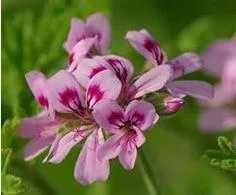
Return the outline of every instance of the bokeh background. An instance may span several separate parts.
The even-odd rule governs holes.
[[[42,71],[49,76],[57,70],[66,67],[67,55],[61,45],[66,39],[71,17],[79,17],[83,19],[95,12],[103,12],[111,20],[112,30],[111,52],[129,58],[133,63],[137,71],[141,70],[144,59],[132,49],[124,38],[127,30],[147,28],[161,44],[170,58],[187,51],[203,52],[206,47],[216,39],[231,38],[236,29],[236,0],[201,0],[195,1],[181,0],[177,1],[163,0],[59,0],[52,1],[41,0],[2,0],[2,7],[2,124],[7,120],[16,116],[20,117],[31,116],[38,111],[25,81],[24,74],[29,71],[34,70]],[[216,135],[207,135],[200,132],[197,126],[197,119],[201,110],[194,99],[188,98],[185,108],[170,118],[164,118],[157,124],[153,130],[146,133],[147,141],[144,146],[149,152],[150,159],[159,184],[162,189],[164,195],[236,195],[236,173],[226,172],[209,166],[207,162],[201,159],[205,150],[216,147]],[[116,159],[111,162],[111,176],[106,182],[85,187],[77,183],[73,177],[73,170],[79,152],[79,148],[74,148],[68,157],[60,165],[43,164],[42,160],[45,154],[30,162],[24,162],[22,152],[26,141],[15,135],[10,145],[13,151],[9,169],[9,172],[21,177],[26,189],[23,194],[57,194],[62,195],[66,194],[73,195],[80,194],[87,195],[117,195],[145,195],[147,191],[138,166],[131,171],[125,171]],[[193,73],[187,78],[199,78],[213,83],[216,81],[203,73]],[[233,133],[223,133],[229,137]]]

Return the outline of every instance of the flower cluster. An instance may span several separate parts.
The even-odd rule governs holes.
[[[77,181],[84,185],[106,180],[109,175],[109,160],[118,156],[120,162],[125,169],[130,169],[134,167],[137,155],[137,150],[145,141],[144,132],[152,128],[159,120],[159,115],[176,113],[184,104],[183,97],[187,95],[202,99],[210,99],[213,93],[211,85],[205,82],[188,80],[176,80],[180,77],[197,70],[203,66],[199,57],[193,53],[186,53],[169,61],[164,51],[151,35],[145,30],[128,32],[126,38],[134,49],[152,64],[152,68],[143,74],[133,77],[133,64],[124,57],[107,54],[110,40],[110,26],[107,18],[98,12],[90,16],[85,23],[76,17],[72,19],[68,38],[64,45],[65,50],[69,53],[68,68],[59,71],[50,78],[46,78],[41,72],[33,71],[26,74],[26,79],[35,98],[43,110],[39,115],[23,119],[19,132],[21,137],[33,139],[26,146],[24,153],[26,160],[31,160],[49,148],[48,154],[43,162],[59,163],[65,158],[74,146],[83,144],[74,169],[74,176]],[[157,105],[161,105],[162,109],[157,109]]]
[[[202,57],[205,63],[204,69],[207,73],[216,77],[220,80],[215,87],[215,94],[214,98],[210,101],[204,101],[202,104],[208,108],[200,117],[199,123],[200,127],[204,132],[211,133],[215,133],[236,128],[236,41],[234,37],[232,40],[222,41],[218,41],[210,46],[209,48]],[[236,138],[235,143],[236,145]]]

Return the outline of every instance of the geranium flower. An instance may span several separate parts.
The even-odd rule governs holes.
[[[128,104],[128,106],[124,109],[120,106],[113,100],[100,101],[94,111],[94,116],[98,124],[106,130],[112,134],[112,136],[106,140],[105,144],[101,147],[98,154],[98,158],[102,160],[108,160],[114,158],[119,155],[119,159],[121,163],[125,169],[133,169],[137,155],[137,149],[145,142],[145,138],[142,132],[146,130],[151,128],[158,120],[158,116],[153,105],[147,102],[143,101],[134,100]]]
[[[197,54],[193,53],[186,53],[181,55],[170,61],[167,60],[167,56],[159,44],[150,34],[147,30],[144,29],[139,31],[130,31],[126,34],[126,38],[134,49],[135,49],[156,67],[165,65],[169,65],[173,70],[173,74],[169,81],[165,87],[173,96],[178,98],[182,98],[186,95],[192,96],[196,98],[203,99],[211,99],[213,96],[213,89],[211,85],[207,83],[202,81],[188,80],[174,80],[182,76],[195,71],[202,67],[202,62],[200,58]]]

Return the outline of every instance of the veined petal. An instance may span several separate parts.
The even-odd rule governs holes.
[[[73,74],[76,79],[80,84],[82,87],[87,88],[89,81],[98,73],[102,71],[107,69],[106,65],[107,66],[106,62],[95,58],[85,58],[81,60],[78,65],[78,68],[75,69],[75,71],[73,71]]]
[[[164,52],[161,48],[157,41],[151,36],[147,30],[144,29],[140,31],[130,31],[126,34],[126,38],[134,49],[137,51],[153,64],[155,66],[157,66],[166,62],[167,61],[167,57]]]
[[[134,97],[135,98],[137,98],[149,93],[160,90],[160,89],[164,87],[164,86],[167,82],[171,76],[172,72],[171,67],[170,69],[169,65],[163,65],[154,68],[149,71],[141,76],[136,82],[135,80],[134,86],[135,86],[137,91]]]
[[[97,104],[93,112],[93,114],[94,118],[99,125],[100,126],[106,130],[109,131],[116,133],[119,132],[119,127],[123,125],[124,117],[124,112],[122,108],[117,104],[115,100],[108,99],[104,99]]]
[[[88,17],[87,22],[86,21],[87,32],[89,36],[96,36],[98,37],[97,48],[100,52],[103,55],[107,53],[110,42],[110,36],[111,32],[110,28],[110,24],[108,20],[103,14],[99,13],[95,13]]]
[[[97,58],[101,58],[107,62],[108,66],[109,69],[112,70],[122,83],[122,84],[126,84],[131,78],[133,74],[133,67],[132,63],[128,60],[122,57],[114,55],[109,55],[105,56],[102,56]]]
[[[134,168],[135,163],[137,155],[137,149],[135,148],[132,150],[128,151],[124,149],[121,152],[119,156],[120,163],[122,164],[125,169],[129,170]]]
[[[107,161],[99,161],[97,157],[98,152],[104,142],[104,138],[102,134],[102,130],[100,129],[96,129],[87,139],[83,147],[77,160],[76,165],[74,171],[74,176],[76,180],[80,183],[84,185],[88,185],[97,182],[105,181],[108,178],[110,170],[109,169],[109,162]]]
[[[71,54],[70,52],[69,62],[69,66],[68,70],[69,72],[73,72],[77,67],[81,59],[86,58],[90,58],[92,57],[91,54],[97,40],[96,36],[91,38],[86,38],[78,42],[73,48]]]
[[[82,90],[78,83],[72,75],[68,72],[64,70],[60,70],[60,71],[50,78],[47,82],[48,87],[52,95],[53,99],[53,105],[55,109],[59,112],[66,113],[72,112],[76,114],[80,115],[80,111],[83,110],[84,106],[84,100],[82,94]]]
[[[52,136],[50,137],[37,137],[33,139],[25,146],[24,153],[24,157],[26,161],[27,161],[31,160],[39,155],[46,150],[49,146],[54,141],[55,137],[56,136]]]
[[[105,70],[95,75],[90,81],[86,92],[86,96],[87,104],[89,108],[93,108],[94,107],[96,103],[105,98],[110,99],[117,99],[120,94],[121,88],[122,87],[121,83],[114,73],[109,70]]]
[[[212,99],[214,95],[213,87],[212,85],[208,83],[203,81],[189,80],[180,80],[172,82],[172,86],[181,92],[183,92],[181,93],[187,95],[200,99]]]
[[[88,135],[92,130],[91,127],[83,126],[81,128],[77,130],[77,129],[68,133],[64,136],[62,137],[58,143],[55,151],[54,152],[53,157],[48,161],[55,164],[56,164],[60,163],[68,154],[72,148]]]
[[[33,117],[25,118],[21,121],[21,124],[19,128],[18,132],[20,136],[26,138],[30,138],[38,136],[49,137],[57,133],[57,130],[63,122],[64,121],[53,120],[46,115],[45,116],[45,112],[44,112],[39,115]]]
[[[102,161],[112,159],[118,156],[122,149],[121,141],[123,134],[118,134],[120,135],[114,135],[107,139],[104,144],[103,144],[98,152],[98,159]]]
[[[179,77],[195,71],[199,69],[203,66],[203,62],[197,54],[193,53],[185,53],[177,57],[170,62],[170,64],[173,69],[173,78],[177,78]]]
[[[199,125],[203,132],[211,133],[215,133],[219,132],[226,131],[231,128],[235,128],[236,126],[236,110],[232,109],[223,108],[219,108],[217,109],[213,109],[205,112],[200,116]]]
[[[127,120],[131,122],[133,126],[137,127],[141,130],[143,131],[144,130],[150,129],[157,121],[159,117],[157,119],[157,113],[156,115],[155,107],[150,103],[144,101],[132,100],[134,101],[130,102],[126,109],[125,114],[125,118],[126,122]]]
[[[77,18],[72,18],[71,23],[71,25],[70,30],[68,34],[68,38],[66,42],[65,42],[63,46],[64,46],[65,50],[69,53],[71,53],[74,46],[81,40],[85,38],[85,35],[86,27],[84,23],[84,22]]]

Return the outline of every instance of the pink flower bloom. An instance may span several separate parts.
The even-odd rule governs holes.
[[[220,78],[220,82],[215,87],[215,97],[210,101],[205,101],[201,103],[205,106],[209,109],[200,116],[199,125],[203,132],[212,133],[224,131],[232,129],[236,127],[236,65],[236,45],[234,41],[221,41],[216,43],[212,45],[204,55],[204,58],[207,63],[204,69],[206,71],[210,74],[216,76]]]
[[[196,98],[203,99],[209,99],[213,97],[213,89],[211,85],[205,82],[201,81],[187,81],[189,80],[184,81],[174,80],[182,76],[195,71],[202,67],[202,62],[200,58],[196,54],[192,53],[186,53],[181,55],[177,57],[171,61],[168,61],[165,53],[158,43],[155,40],[145,29],[140,31],[130,31],[126,34],[126,38],[133,47],[135,49],[156,67],[166,65],[170,66],[173,72],[173,74],[166,86],[167,90],[175,97],[180,98],[184,97],[186,95],[192,96]]]
[[[159,118],[155,111],[155,109],[152,104],[142,101],[135,100],[129,103],[125,110],[121,107],[113,100],[100,101],[94,111],[94,117],[98,124],[106,130],[113,134],[105,143],[100,149],[98,153],[98,158],[101,160],[106,160],[114,158],[118,156],[121,163],[125,169],[132,169],[134,166],[137,154],[137,149],[145,142],[145,138],[142,132],[152,127],[156,123]]]
[[[77,69],[72,73],[75,77],[82,86],[86,88],[89,82],[96,74],[106,70],[111,70],[115,74],[122,84],[122,88],[121,92],[120,99],[124,99],[125,101],[129,101],[135,98],[138,98],[144,95],[152,92],[157,91],[164,87],[167,82],[171,76],[172,72],[171,73],[171,68],[167,65],[163,65],[159,67],[156,67],[140,76],[137,80],[132,81],[133,69],[133,65],[126,59],[119,56],[109,55],[111,56],[97,56],[91,59],[85,59],[81,60]]]
[[[93,111],[97,103],[105,98],[111,99],[115,99],[119,96],[121,88],[121,84],[114,74],[109,70],[104,71],[97,74],[90,80],[86,88],[85,97],[83,90],[75,78],[68,71],[61,70],[47,81],[47,84],[53,99],[53,106],[57,112],[68,114],[70,113],[77,117],[77,120],[81,120],[82,125],[78,128],[74,128],[74,130],[69,131],[66,135],[61,138],[56,147],[52,158],[48,161],[54,163],[59,163],[64,159],[71,149],[83,139],[88,137],[79,156],[75,167],[74,174],[77,181],[85,185],[87,185],[99,181],[103,181],[107,179],[109,174],[109,166],[108,161],[99,161],[96,156],[99,149],[104,141],[102,130],[96,123],[93,118]],[[116,91],[112,90],[116,87]]]
[[[108,49],[110,41],[110,24],[106,17],[103,14],[99,13],[95,13],[88,17],[86,23],[77,18],[72,18],[71,23],[71,27],[69,32],[67,41],[64,43],[64,47],[68,53],[71,53],[75,45],[82,40],[84,40],[90,37],[97,37],[97,41],[95,45],[96,49],[102,54],[108,53]]]

